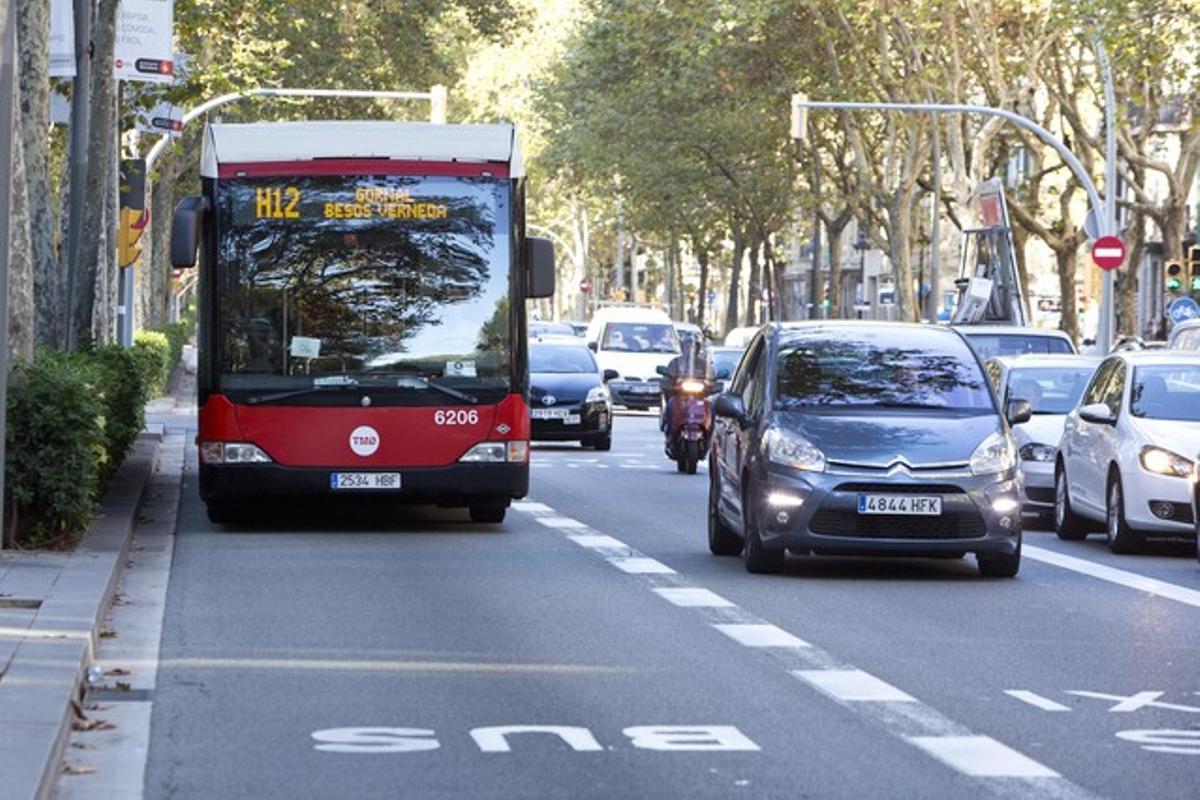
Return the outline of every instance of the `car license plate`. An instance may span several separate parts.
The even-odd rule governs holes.
[[[860,494],[858,498],[858,514],[914,515],[937,516],[942,514],[942,498],[938,496]]]
[[[633,391],[636,393],[645,394],[658,393],[660,390],[659,386],[648,384],[644,385],[633,386]]]
[[[566,420],[570,415],[570,410],[565,408],[543,408],[539,409],[531,409],[531,419],[559,419]]]
[[[400,473],[343,473],[331,473],[331,488],[335,490],[397,490],[401,488],[401,478]]]

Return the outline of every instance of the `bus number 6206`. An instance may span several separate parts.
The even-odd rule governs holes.
[[[436,425],[473,425],[479,423],[479,415],[477,410],[461,410],[449,409],[449,410],[437,410],[434,415],[434,421]]]

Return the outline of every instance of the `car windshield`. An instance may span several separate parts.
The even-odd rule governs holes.
[[[530,345],[529,353],[531,373],[552,373],[583,374],[596,373],[598,369],[590,351],[584,347],[568,346]]]
[[[1191,364],[1139,366],[1134,369],[1130,400],[1130,409],[1133,416],[1141,418],[1200,422],[1200,363]]]
[[[673,326],[669,324],[622,322],[608,323],[605,329],[600,349],[636,352],[679,353],[680,349],[677,335]]]
[[[503,391],[510,385],[509,198],[506,183],[489,179],[381,175],[222,179],[218,194],[219,252],[215,276],[217,315],[216,339],[222,390],[255,392],[311,388],[323,376],[358,376],[376,383],[381,376],[418,376],[473,390]]]
[[[571,325],[566,323],[544,322],[530,322],[528,328],[529,336],[543,336],[556,335],[575,336],[576,334],[575,330]]]
[[[1096,367],[1090,364],[1077,366],[1014,368],[1009,372],[1006,400],[1024,399],[1030,403],[1034,414],[1046,414],[1065,415],[1075,407]]]
[[[975,333],[965,332],[965,337],[984,361],[997,356],[1013,356],[1025,354],[1070,354],[1074,351],[1069,341],[1061,337],[1031,334],[1011,334]]]
[[[950,410],[973,414],[994,413],[995,409],[985,376],[968,349],[955,338],[939,336],[943,341],[930,341],[932,337],[924,336],[919,343],[896,342],[895,332],[858,338],[815,336],[784,342],[779,351],[777,401],[782,408],[827,407],[836,409],[882,407]]]

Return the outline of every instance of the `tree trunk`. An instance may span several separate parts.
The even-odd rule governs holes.
[[[64,278],[55,250],[55,217],[50,186],[49,57],[49,0],[17,0],[16,14],[19,51],[20,107],[21,113],[20,132],[23,145],[28,204],[30,244],[34,284],[31,290],[36,309],[32,330],[37,342],[52,347],[61,347]]]
[[[1132,223],[1125,233],[1128,244],[1128,255],[1125,265],[1117,272],[1115,284],[1115,302],[1118,327],[1117,332],[1122,335],[1137,336],[1143,334],[1137,318],[1138,278],[1139,267],[1145,248],[1146,229],[1144,213],[1134,212],[1132,216]],[[1147,330],[1146,335],[1151,335]]]
[[[892,262],[895,279],[895,295],[897,307],[897,319],[904,321],[914,321],[917,308],[916,297],[914,292],[911,256],[912,222],[910,204],[903,193],[898,193],[887,209],[890,226],[889,235],[889,253]]]
[[[697,317],[696,322],[703,330],[705,326],[705,317],[708,286],[709,254],[706,250],[701,249],[696,252],[699,269],[699,286],[697,298]]]
[[[111,180],[112,164],[110,160],[115,139],[115,98],[116,86],[111,67],[115,42],[115,22],[118,0],[99,0],[93,20],[93,62],[96,66],[91,72],[91,125],[88,134],[88,164],[85,190],[87,195],[81,229],[80,262],[76,279],[76,297],[72,299],[75,332],[77,340],[103,332],[104,326],[95,326],[94,310],[98,303],[107,301],[107,295],[97,291],[108,263],[105,249],[113,244],[106,234],[107,196],[116,189]]]
[[[1079,342],[1079,330],[1076,301],[1076,252],[1077,248],[1073,247],[1055,249],[1055,254],[1060,285],[1061,301],[1062,310],[1061,314],[1060,327],[1075,342]]]
[[[776,321],[786,321],[789,317],[786,309],[783,281],[783,267],[774,259],[774,252],[771,242],[771,237],[769,233],[763,242],[763,254],[766,273],[769,277],[769,282],[771,287],[772,301],[770,308],[771,312],[770,319]]]
[[[735,233],[733,241],[733,249],[724,328],[723,334],[738,326],[738,306],[741,270],[745,249],[745,240],[743,235]]]
[[[747,299],[744,321],[744,326],[755,326],[759,323],[758,314],[759,302],[761,291],[761,269],[759,259],[760,242],[756,235],[751,238],[749,253],[749,273]]]
[[[829,294],[831,303],[829,317],[833,319],[839,319],[843,316],[842,297],[842,288],[841,239],[848,222],[843,222],[839,219],[833,219],[826,223],[826,231],[829,243],[830,253]]]
[[[8,284],[8,324],[9,346],[14,355],[28,360],[34,355],[34,339],[33,257],[30,233],[30,209],[28,203],[27,169],[24,158],[22,137],[16,136],[13,145],[10,226],[10,242],[6,243],[9,247]]]

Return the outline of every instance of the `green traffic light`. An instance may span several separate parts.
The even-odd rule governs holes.
[[[1179,290],[1182,286],[1182,282],[1177,278],[1169,278],[1166,283],[1166,287],[1169,292],[1175,292]]]
[[[1191,285],[1191,289],[1193,292],[1200,291],[1200,276],[1192,277]]]

